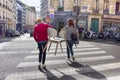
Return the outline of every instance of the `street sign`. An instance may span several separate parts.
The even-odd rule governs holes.
[[[50,14],[50,18],[53,19],[54,19],[54,14]]]

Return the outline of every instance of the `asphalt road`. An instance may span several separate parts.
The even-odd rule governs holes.
[[[64,42],[62,44],[63,51],[62,53],[59,45],[59,47],[56,55],[54,55],[56,44],[52,44],[49,53],[47,50],[47,61],[46,59],[47,70],[42,70],[41,72],[38,68],[38,53],[37,46],[35,42],[31,36],[30,38],[28,34],[25,34],[25,35],[13,39],[11,38],[0,39],[0,80],[120,80],[120,42],[116,42],[101,40],[91,41],[93,40],[85,40],[87,41],[82,40],[77,46],[77,49],[74,45],[74,52],[76,60],[76,62],[71,62],[66,60],[66,46]]]

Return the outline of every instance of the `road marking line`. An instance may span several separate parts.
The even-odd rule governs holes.
[[[97,61],[102,60],[115,59],[114,57],[110,55],[111,56],[103,56],[95,57],[81,58],[80,59],[78,58],[75,59],[81,62],[85,62],[89,61],[87,62],[92,61]],[[38,64],[38,62],[36,61],[32,62],[25,62],[18,64],[17,68],[18,67],[24,67],[37,66]],[[59,60],[52,61],[54,60],[52,60],[46,61],[47,66],[48,65],[61,64],[65,63],[66,61],[63,59]]]
[[[101,74],[98,72],[103,71],[104,71],[112,69],[116,69],[120,68],[120,62],[115,62],[117,63],[112,63],[104,64],[96,65],[84,66],[80,68],[76,68],[72,67],[68,68],[60,68],[49,70],[50,71],[46,73],[42,73],[39,71],[24,72],[18,73],[14,73],[8,76],[5,80],[24,80],[28,79],[26,80],[30,79],[34,79],[38,78],[36,79],[42,78],[46,78],[46,74],[48,78],[49,77],[50,77],[54,75],[57,76],[55,77],[61,76],[65,74],[68,75],[76,74],[77,75],[78,74],[77,71],[80,73],[84,73],[92,72],[96,71],[95,72],[99,74],[97,75],[103,75]],[[105,79],[107,77],[107,79],[108,80],[119,80],[120,79],[120,75],[116,76],[115,76],[106,77],[109,76],[106,74],[104,74],[105,77],[106,75]],[[89,76],[87,80],[90,80],[91,79]],[[78,75],[82,76],[80,74]],[[62,74],[63,72],[64,74]]]
[[[82,49],[76,48],[72,51],[86,51],[95,50],[99,50],[101,48],[84,48]],[[55,52],[55,49],[52,49],[48,52],[53,53]],[[31,54],[38,53],[38,51],[34,50],[36,51],[32,51]],[[58,51],[57,49],[57,52],[61,52],[60,48]],[[63,49],[63,51],[66,51],[66,49]]]
[[[80,55],[87,55],[100,54],[105,54],[107,52],[103,51],[90,51],[88,52],[75,52],[75,56]],[[66,55],[66,53],[60,53],[55,56],[56,55],[50,54],[48,52],[47,57],[65,57]],[[38,55],[29,55],[31,56],[27,56],[25,59],[38,58]],[[36,53],[38,54],[38,50]],[[36,52],[31,52],[34,53]]]

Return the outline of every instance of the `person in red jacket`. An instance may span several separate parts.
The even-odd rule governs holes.
[[[39,69],[42,68],[46,68],[45,62],[46,58],[46,51],[45,49],[43,53],[43,50],[44,48],[47,43],[48,39],[47,29],[50,27],[53,27],[41,21],[43,20],[40,18],[38,18],[35,23],[37,24],[34,26],[34,30],[33,35],[34,39],[37,43],[39,51],[39,63],[38,67]]]

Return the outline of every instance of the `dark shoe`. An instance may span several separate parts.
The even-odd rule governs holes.
[[[38,69],[42,68],[41,67],[41,65],[38,65]]]
[[[75,58],[76,57],[72,56],[72,61],[75,62]]]

